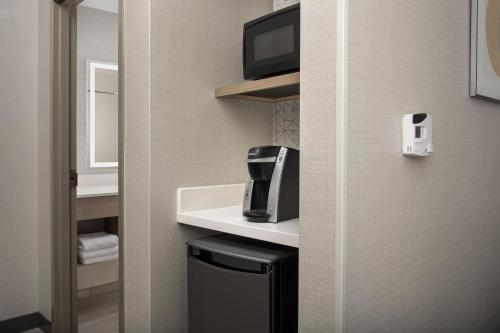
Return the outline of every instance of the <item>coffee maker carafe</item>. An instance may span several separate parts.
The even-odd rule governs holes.
[[[299,151],[292,148],[277,146],[262,146],[251,148],[248,153],[248,167],[250,178],[245,189],[243,207],[243,215],[247,217],[248,221],[255,222],[278,222],[294,218],[298,218],[299,208]]]

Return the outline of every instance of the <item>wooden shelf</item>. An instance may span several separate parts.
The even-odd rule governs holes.
[[[118,260],[113,260],[111,261],[98,263],[87,265],[78,264],[77,268],[78,282],[78,289],[80,290],[84,289],[91,288],[103,285],[116,282],[119,280],[119,265]]]
[[[233,85],[215,89],[215,98],[232,98],[249,100],[267,102],[271,102],[271,103],[290,100],[299,99],[300,95],[300,72],[297,72],[253,81],[248,81]]]
[[[77,220],[87,220],[101,218],[119,216],[119,197],[116,195],[108,195],[110,196],[86,197],[77,199],[77,208],[76,210]]]

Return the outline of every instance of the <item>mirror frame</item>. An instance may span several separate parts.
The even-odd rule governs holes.
[[[88,86],[87,91],[88,95],[87,102],[88,100],[87,116],[88,122],[87,145],[87,155],[88,165],[90,169],[101,168],[118,168],[118,161],[114,162],[97,162],[95,159],[96,143],[95,132],[96,126],[95,122],[96,118],[95,111],[96,113],[95,98],[96,91],[95,86],[95,77],[96,69],[101,69],[114,70],[118,72],[118,64],[108,62],[91,60],[87,60],[87,69],[88,77],[87,82]]]

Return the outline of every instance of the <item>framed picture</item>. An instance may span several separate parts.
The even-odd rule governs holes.
[[[500,102],[500,0],[471,0],[471,66],[470,71],[471,75],[470,82],[470,95]]]

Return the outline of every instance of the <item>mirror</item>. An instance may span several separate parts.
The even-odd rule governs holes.
[[[117,183],[118,161],[118,69],[118,16],[117,12],[118,0],[85,0],[77,1],[76,22],[76,61],[74,65],[76,72],[76,95],[77,113],[76,118],[77,145],[76,149],[77,157],[77,171],[80,184],[103,186]]]
[[[88,73],[88,122],[89,126],[88,135],[88,154],[89,168],[109,168],[118,166],[118,66],[115,64],[88,60]]]

